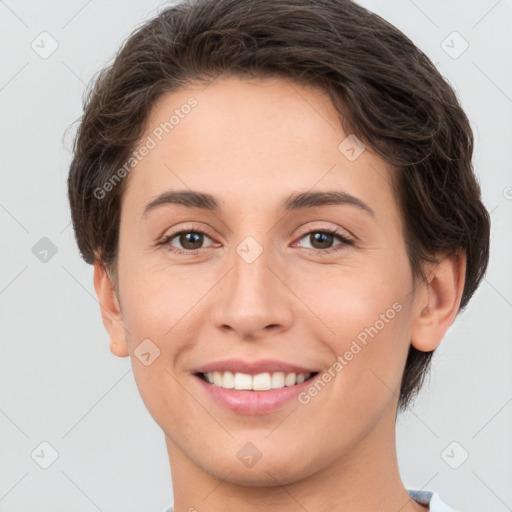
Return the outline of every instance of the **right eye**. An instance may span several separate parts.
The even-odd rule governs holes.
[[[205,237],[209,239],[211,238],[203,231],[195,229],[193,230],[187,229],[168,234],[158,245],[164,246],[172,252],[179,254],[196,254],[203,249],[202,245]],[[173,243],[174,239],[176,239],[178,244],[181,244],[182,248],[176,247]]]

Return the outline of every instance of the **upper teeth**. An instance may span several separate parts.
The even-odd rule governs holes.
[[[299,373],[301,374],[278,372],[271,373],[267,372],[254,375],[238,373],[214,371],[214,372],[204,374],[207,381],[212,384],[228,389],[247,390],[262,390],[277,389],[301,383],[311,376],[311,373]]]

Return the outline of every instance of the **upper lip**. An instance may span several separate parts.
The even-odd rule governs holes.
[[[204,365],[194,370],[197,373],[211,373],[215,371],[221,371],[219,372],[229,371],[233,373],[242,373],[254,375],[267,372],[271,373],[275,372],[296,373],[313,373],[317,370],[282,361],[269,359],[249,361],[245,361],[241,359],[232,359],[234,358],[212,362]]]

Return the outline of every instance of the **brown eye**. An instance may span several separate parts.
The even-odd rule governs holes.
[[[178,240],[184,249],[192,250],[199,249],[203,242],[204,237],[202,233],[194,232],[187,232],[179,234]]]
[[[309,239],[311,244],[314,248],[321,249],[325,249],[330,248],[332,244],[335,237],[331,234],[323,232],[314,232],[309,235],[310,239]]]
[[[302,235],[301,240],[306,239],[310,242],[310,247],[305,246],[306,248],[315,249],[319,252],[336,252],[338,245],[340,250],[345,246],[354,244],[354,241],[344,236],[336,230],[313,230]],[[339,243],[332,245],[336,239],[340,242]]]
[[[171,234],[166,237],[158,244],[168,248],[172,252],[180,254],[194,254],[194,251],[201,251],[205,238],[210,240],[210,237],[205,233],[201,231],[191,230],[182,230],[182,231]]]

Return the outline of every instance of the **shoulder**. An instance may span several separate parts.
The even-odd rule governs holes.
[[[456,511],[440,499],[438,493],[429,491],[424,491],[408,489],[408,492],[413,499],[419,503],[423,505],[429,505],[430,512],[456,512]]]

